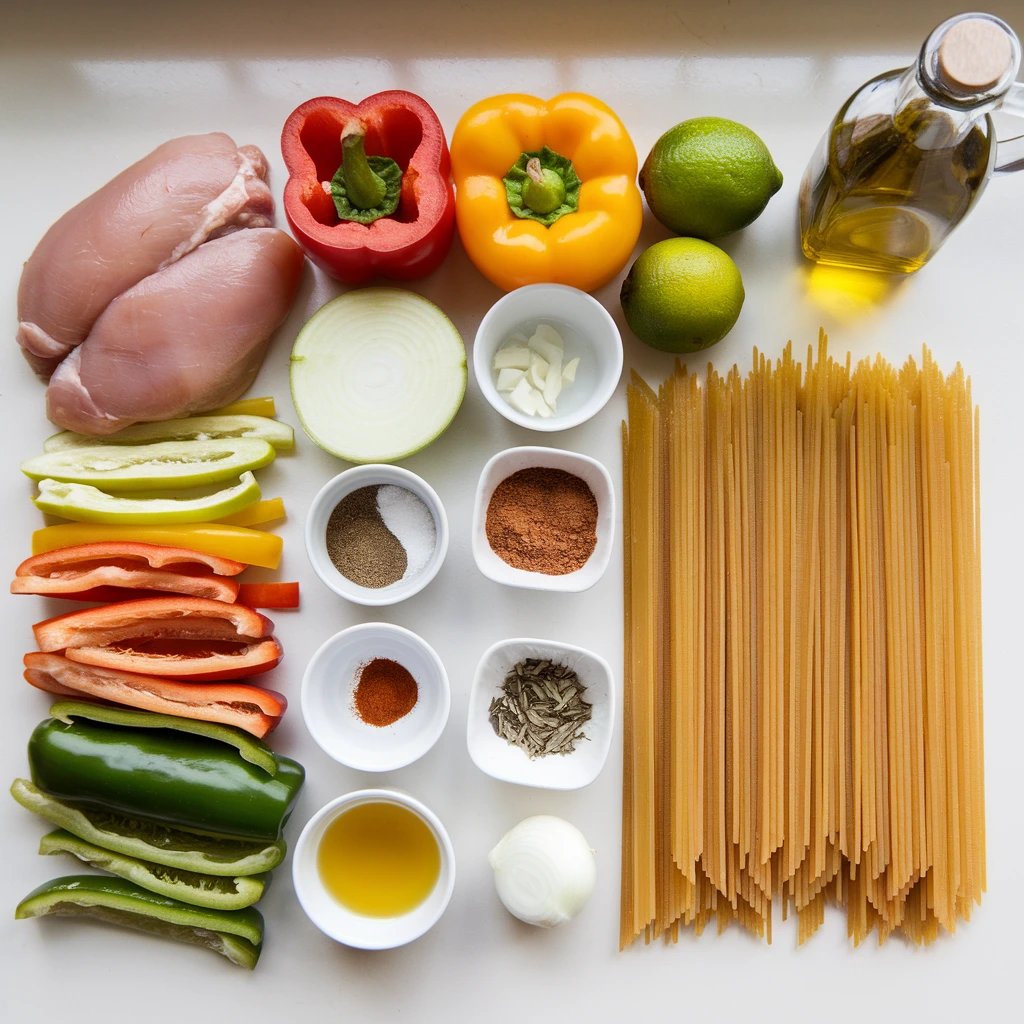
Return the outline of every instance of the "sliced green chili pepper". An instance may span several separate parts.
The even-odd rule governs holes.
[[[402,172],[398,164],[391,158],[380,156],[366,156],[364,148],[366,126],[353,119],[342,133],[342,162],[331,182],[331,194],[339,220],[356,222],[368,225],[379,219],[390,216],[397,210],[401,194]]]
[[[32,780],[41,790],[76,805],[93,807],[213,835],[278,840],[304,780],[304,770],[296,761],[274,754],[278,767],[274,777],[243,759],[237,750],[209,737],[164,729],[134,728],[76,719],[70,726],[53,718],[38,725],[29,740],[28,751]]]
[[[258,961],[263,933],[263,916],[254,909],[224,911],[198,908],[149,891],[120,878],[95,875],[76,875],[54,879],[36,888],[17,905],[15,919],[25,919],[46,916],[86,916],[213,949],[240,966],[253,969]]]
[[[51,435],[44,443],[43,448],[46,453],[68,449],[109,445],[146,444],[160,442],[246,438],[268,441],[277,451],[294,448],[294,429],[287,424],[265,416],[249,415],[206,415],[146,423],[138,423],[102,438],[66,431]]]
[[[274,448],[266,441],[250,438],[201,441],[171,441],[140,445],[111,445],[61,449],[31,458],[21,464],[22,471],[33,480],[51,479],[71,483],[91,484],[109,491],[128,491],[177,489],[226,481],[248,470],[254,470],[269,464],[275,457]]]
[[[253,875],[269,871],[280,864],[285,857],[286,845],[282,839],[269,843],[233,838],[218,838],[168,826],[154,821],[116,814],[97,808],[77,807],[43,792],[28,780],[16,779],[9,790],[20,805],[90,843],[110,851],[170,868],[225,877]]]
[[[231,515],[256,503],[261,497],[261,490],[252,473],[247,471],[241,475],[239,483],[208,495],[196,498],[144,497],[128,497],[108,494],[91,485],[44,479],[39,482],[39,495],[32,500],[41,511],[74,521],[133,525],[205,522]]]
[[[240,729],[231,726],[183,718],[162,713],[109,707],[83,701],[57,701],[50,708],[51,717],[70,725],[74,719],[82,718],[113,725],[135,728],[169,729],[206,737],[234,747],[246,761],[258,766],[272,776],[278,772],[278,763],[272,750],[258,739]]]
[[[544,146],[541,150],[523,153],[503,178],[509,207],[515,216],[534,220],[549,227],[563,216],[577,211],[581,184],[571,160]]]
[[[57,830],[41,837],[39,851],[41,855],[68,853],[86,863],[128,880],[148,890],[195,906],[223,910],[239,910],[256,903],[263,895],[269,883],[269,874],[236,877],[211,875],[171,868],[111,852],[79,838],[64,830]]]

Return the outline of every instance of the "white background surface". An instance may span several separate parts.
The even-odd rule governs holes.
[[[303,582],[303,610],[275,615],[288,657],[268,682],[294,701],[275,743],[307,766],[308,778],[288,836],[328,799],[359,786],[402,786],[434,809],[451,832],[459,864],[455,894],[446,916],[425,939],[397,951],[369,955],[333,944],[307,923],[293,897],[288,870],[279,870],[262,908],[268,923],[263,959],[252,976],[207,952],[84,922],[13,922],[14,904],[37,883],[76,870],[75,863],[34,853],[45,823],[0,797],[0,1016],[9,1021],[349,1020],[410,1021],[632,1020],[659,1015],[686,1020],[1004,1020],[1020,963],[1020,635],[1021,372],[1023,179],[999,179],[935,262],[872,309],[815,300],[796,239],[795,196],[805,163],[833,112],[855,87],[876,73],[909,63],[930,28],[958,8],[948,3],[623,3],[479,4],[387,1],[252,3],[3,4],[0,34],[0,316],[9,337],[0,354],[2,559],[8,574],[29,552],[29,532],[42,523],[17,468],[51,430],[43,416],[43,390],[15,348],[15,293],[21,263],[57,215],[167,137],[218,129],[267,152],[278,198],[284,178],[277,137],[288,112],[308,97],[329,92],[355,100],[380,89],[403,86],[427,97],[450,134],[461,112],[482,96],[517,89],[546,96],[570,88],[595,92],[618,110],[642,158],[661,132],[686,117],[715,113],[740,120],[763,135],[786,182],[757,224],[724,242],[743,272],[748,299],[735,331],[711,353],[717,365],[747,364],[754,343],[774,357],[791,337],[802,352],[824,324],[836,351],[901,360],[927,341],[945,368],[962,358],[982,407],[984,586],[990,895],[971,923],[926,951],[903,945],[849,947],[843,915],[832,911],[812,944],[797,951],[793,925],[778,923],[772,948],[735,929],[668,947],[617,953],[621,734],[600,780],[576,794],[545,793],[495,782],[473,767],[463,740],[468,693],[476,660],[493,641],[513,635],[547,636],[590,647],[621,667],[620,549],[602,583],[583,595],[529,593],[488,582],[474,569],[469,544],[471,502],[479,469],[493,452],[516,443],[552,443],[598,457],[619,480],[619,432],[624,385],[599,419],[545,439],[496,416],[471,381],[461,413],[438,443],[403,464],[431,481],[446,505],[452,528],[450,555],[436,580],[414,600],[378,613],[348,604],[321,585],[305,562],[302,513],[318,488],[342,466],[301,437],[298,450],[260,475],[266,495],[283,494],[290,510],[280,577]],[[379,778],[345,770],[320,753],[303,729],[296,693],[307,658],[335,630],[378,616],[422,633],[445,661],[453,687],[452,718],[437,747],[419,763]],[[579,826],[599,853],[599,888],[579,919],[553,934],[530,930],[505,914],[494,893],[485,854],[504,831],[531,812],[560,814]],[[31,645],[30,623],[54,611],[39,598],[10,598],[2,616],[4,697],[0,719],[0,780],[26,774],[24,744],[49,701],[20,680],[20,657]],[[474,271],[457,243],[442,270],[414,286],[449,312],[468,343],[497,291]],[[296,424],[285,379],[289,347],[300,324],[339,287],[307,268],[295,309],[276,338],[254,392],[275,394],[282,417]],[[672,362],[626,335],[626,364],[659,381]],[[991,7],[1024,31],[1024,3]],[[616,281],[598,294],[621,324]],[[648,216],[641,246],[665,235]]]

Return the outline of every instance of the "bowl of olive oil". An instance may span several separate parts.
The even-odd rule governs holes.
[[[301,906],[314,925],[330,937],[349,946],[366,949],[387,949],[406,944],[421,936],[435,924],[446,908],[454,888],[455,862],[451,840],[439,819],[423,804],[402,792],[386,789],[367,789],[340,796],[320,809],[305,826],[296,845],[293,863],[293,884]]]

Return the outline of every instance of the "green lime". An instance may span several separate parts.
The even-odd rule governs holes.
[[[753,131],[735,121],[714,117],[701,117],[685,121],[670,129],[655,143],[640,172],[639,182],[652,212],[664,225],[677,234],[707,239],[729,234],[750,224],[761,214],[770,199],[781,187],[783,179],[763,141]]]
[[[623,282],[620,298],[627,324],[639,338],[654,348],[675,353],[693,352],[716,344],[732,329],[739,315],[745,295],[740,272],[729,255],[711,243],[696,238],[672,238],[656,243],[639,256]]]

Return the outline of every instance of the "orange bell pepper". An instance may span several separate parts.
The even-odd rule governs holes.
[[[635,147],[618,116],[601,101],[580,93],[564,93],[547,102],[532,96],[515,94],[492,97],[471,107],[459,121],[451,141],[451,159],[456,191],[456,223],[465,249],[477,268],[494,283],[507,290],[538,282],[562,283],[590,291],[607,283],[625,267],[637,242],[642,222],[642,200],[636,181],[638,165]]]

